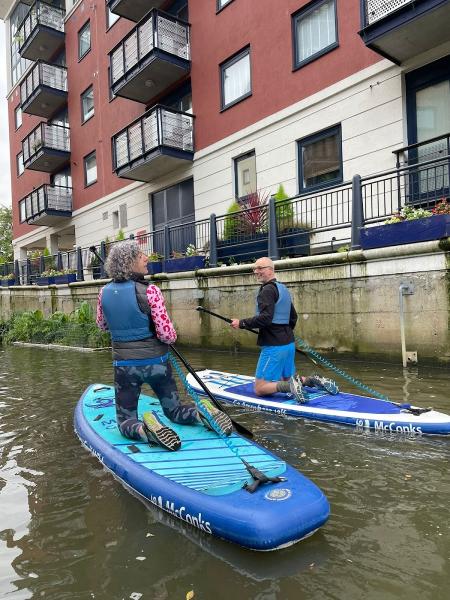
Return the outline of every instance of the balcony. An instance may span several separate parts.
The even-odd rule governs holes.
[[[67,104],[67,70],[65,67],[53,65],[40,61],[38,61],[21,84],[20,89],[22,111],[34,115],[44,117],[48,119],[61,110]]]
[[[193,115],[167,108],[163,106],[156,106],[142,116],[112,138],[114,170],[119,177],[140,181],[149,182],[193,160],[194,147],[193,138]]]
[[[19,202],[19,208],[20,220],[32,225],[47,226],[53,226],[58,225],[63,221],[72,217],[72,188],[45,184],[32,191],[32,192]]]
[[[36,0],[28,13],[18,28],[16,38],[19,42],[19,52],[22,57],[34,61],[40,59],[44,61],[50,61],[53,56],[61,49],[64,44],[65,33],[64,32],[64,22],[65,10],[46,3],[40,0]]]
[[[165,0],[107,0],[107,4],[111,12],[133,21],[137,22],[149,12],[152,8],[159,8],[164,4]]]
[[[50,173],[54,173],[62,169],[70,161],[70,127],[41,123],[22,141],[22,146],[24,167],[28,169],[46,172]]]
[[[189,72],[190,62],[189,25],[159,11],[153,10],[110,52],[110,63],[111,89],[114,94],[143,103],[148,103],[167,88]]]
[[[450,0],[361,0],[361,18],[362,30],[359,32],[365,44],[374,51],[398,64],[402,63],[407,60],[448,41],[448,31],[450,20]]]

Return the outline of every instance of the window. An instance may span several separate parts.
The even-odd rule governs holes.
[[[294,68],[297,68],[317,58],[327,52],[338,46],[337,24],[336,11],[336,0],[319,0],[308,5],[293,15],[293,22]]]
[[[22,126],[22,110],[20,106],[18,106],[15,110],[15,126],[16,130],[20,127]]]
[[[246,49],[221,65],[221,96],[222,110],[229,107],[251,95],[251,80],[250,57],[250,47]]]
[[[113,93],[111,85],[111,70],[109,66],[108,69],[108,83],[109,97],[109,101],[111,101],[116,98],[116,95]]]
[[[119,220],[119,211],[117,210],[112,212],[112,217],[113,229],[119,229],[120,225]]]
[[[25,222],[26,220],[26,203],[25,201],[21,201],[19,204],[20,218],[20,222]]]
[[[251,152],[234,159],[235,181],[235,195],[237,199],[245,197],[249,194],[256,191],[256,158],[254,152]]]
[[[342,182],[342,156],[341,127],[340,125],[318,133],[298,141],[299,171],[300,193],[328,187],[338,184]]]
[[[96,155],[95,151],[85,157],[84,158],[84,169],[85,187],[89,186],[93,184],[97,181],[97,170]]]
[[[117,22],[120,17],[121,16],[114,13],[113,14],[107,5],[106,7],[106,21],[107,29],[108,29]]]
[[[126,228],[128,226],[127,213],[127,205],[125,204],[121,204],[123,205],[119,205],[120,224],[122,228]]]
[[[78,35],[78,54],[80,61],[87,53],[91,47],[91,38],[90,25],[90,21],[86,21],[88,22],[79,30]]]
[[[19,53],[19,48],[23,43],[24,40],[20,39],[17,35],[19,26],[31,8],[24,3],[19,2],[10,17],[10,32],[11,54],[11,77],[12,85],[14,86],[32,62],[30,60],[22,58]]]
[[[81,107],[82,123],[84,123],[94,115],[94,99],[93,86],[91,85],[86,91],[81,94]]]
[[[24,173],[23,153],[21,152],[17,155],[16,159],[17,167],[17,175],[20,176]]]
[[[233,0],[216,0],[217,2],[217,12],[219,11],[231,2]]]

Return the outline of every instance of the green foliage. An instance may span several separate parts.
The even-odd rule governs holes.
[[[119,229],[119,230],[116,236],[115,241],[121,241],[125,240],[125,235],[122,229]]]
[[[69,274],[74,274],[76,273],[76,269],[65,269],[61,270],[51,269],[46,269],[48,270],[42,272],[40,275],[42,277],[52,277],[64,275]]]
[[[97,348],[110,346],[109,334],[98,329],[95,322],[93,309],[89,303],[84,300],[74,312],[69,315],[58,311],[54,313],[46,320],[41,310],[24,312],[13,316],[9,322],[0,323],[0,336],[4,343],[11,343],[15,341],[48,344],[57,344],[73,346]]]
[[[12,209],[8,207],[0,207],[0,263],[11,262],[13,259],[12,232]]]
[[[237,201],[233,201],[227,211],[227,215],[224,221],[224,225],[223,240],[229,240],[237,237],[240,232],[241,228],[240,222],[239,215],[233,213],[238,213],[241,209],[241,208]]]
[[[280,184],[274,198],[276,206],[276,214],[278,231],[282,232],[287,229],[294,227],[294,212],[293,205],[285,191],[283,186],[284,185]]]
[[[160,262],[164,257],[160,254],[156,252],[153,252],[148,255],[148,262]]]
[[[432,216],[433,214],[432,212],[422,208],[415,208],[408,206],[404,206],[400,212],[395,214],[390,218],[385,221],[385,224],[393,224],[398,223],[404,221],[408,221],[415,220]]]

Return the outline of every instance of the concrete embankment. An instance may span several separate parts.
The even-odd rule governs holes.
[[[363,355],[379,355],[397,360],[401,356],[399,290],[402,283],[412,286],[413,294],[404,296],[404,325],[407,351],[417,351],[419,362],[450,363],[450,277],[450,244],[448,240],[391,247],[377,250],[332,254],[276,261],[277,277],[290,288],[299,316],[296,333],[314,348]],[[222,349],[255,349],[255,335],[232,331],[226,323],[194,309],[199,305],[229,317],[243,318],[254,314],[256,283],[249,264],[158,276],[153,277],[164,293],[168,309],[179,331],[180,343]],[[0,319],[6,320],[15,312],[40,309],[47,315],[57,310],[69,313],[83,300],[87,300],[95,306],[98,290],[106,282],[98,280],[62,286],[39,287],[31,286],[0,288]]]

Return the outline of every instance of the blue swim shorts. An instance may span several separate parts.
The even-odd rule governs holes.
[[[255,377],[267,381],[278,381],[284,378],[289,378],[295,374],[295,342],[289,344],[280,346],[262,346],[261,353],[257,365]]]

